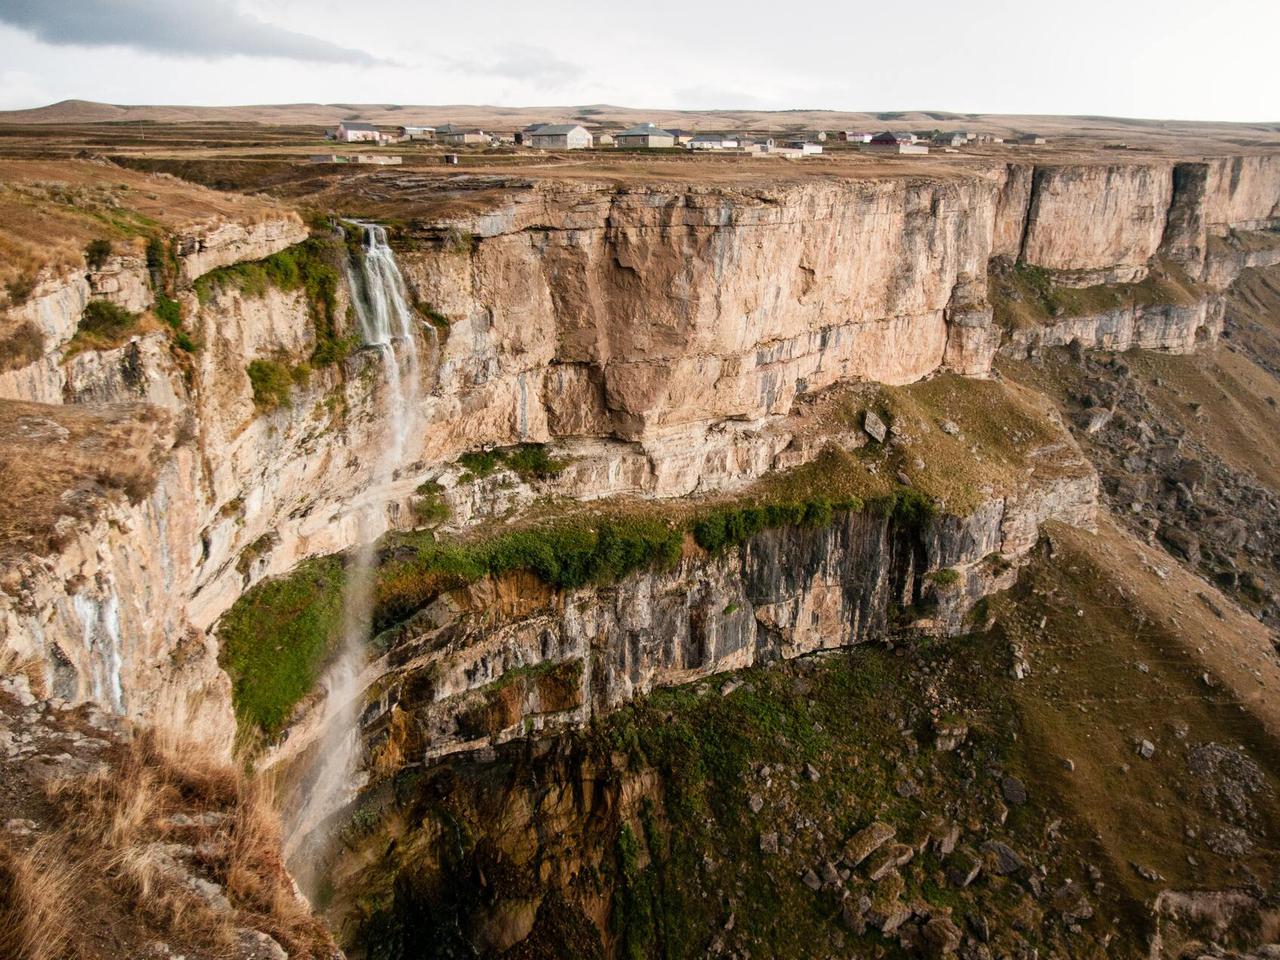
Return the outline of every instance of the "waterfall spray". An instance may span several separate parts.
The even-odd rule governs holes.
[[[323,680],[325,696],[316,764],[300,808],[291,819],[285,854],[291,856],[329,815],[351,800],[362,785],[356,776],[359,747],[359,715],[364,685],[360,679],[366,665],[366,646],[371,632],[376,538],[386,529],[385,506],[377,497],[392,479],[418,423],[420,366],[412,312],[408,304],[405,283],[381,225],[360,223],[364,236],[363,255],[357,263],[347,262],[347,276],[363,345],[378,351],[382,359],[387,435],[371,466],[369,484],[372,496],[358,508],[356,546],[346,571],[340,652]]]

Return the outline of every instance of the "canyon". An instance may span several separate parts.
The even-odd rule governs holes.
[[[1280,261],[1280,154],[991,161],[916,173],[900,166],[787,176],[641,178],[585,169],[566,176],[402,171],[352,175],[322,188],[323,203],[259,195],[239,214],[214,189],[93,161],[6,162],[5,201],[59,206],[45,182],[128,183],[121,202],[159,190],[181,192],[194,209],[149,236],[117,237],[99,262],[37,264],[0,315],[6,543],[0,575],[0,652],[46,698],[147,724],[176,722],[227,761],[238,753],[278,779],[293,874],[355,956],[414,955],[413,911],[448,906],[472,953],[492,955],[553,936],[564,916],[605,955],[620,955],[624,884],[582,879],[607,868],[585,823],[600,816],[652,841],[634,873],[681,827],[658,770],[583,741],[694,690],[728,699],[740,673],[760,690],[833,683],[825,665],[854,647],[1000,637],[1020,678],[1036,656],[1010,625],[1041,599],[1026,584],[1045,577],[1046,534],[1074,556],[1100,564],[1091,535],[1118,545],[1083,416],[1028,373],[1066,347],[1076,359],[1144,350],[1183,359],[1219,352],[1232,297]],[[503,768],[605,791],[559,797],[564,849],[502,821],[510,890],[485,878],[481,904],[442,891],[483,869],[479,853],[441,853],[446,820],[412,784],[458,778],[457,794],[478,811]],[[323,810],[307,809],[332,748],[333,700],[355,698],[356,762]],[[341,682],[333,678],[344,594],[368,576],[367,644]],[[378,258],[391,258],[405,327],[370,333]],[[123,334],[93,340],[89,304],[105,303],[134,319]],[[535,897],[522,871],[534,849],[552,871]],[[518,806],[544,802],[508,781],[501,794]],[[341,825],[367,809],[369,822],[353,835]],[[921,680],[893,673],[900,691]]]

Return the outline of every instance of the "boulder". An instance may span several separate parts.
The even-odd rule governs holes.
[[[1000,875],[1008,875],[1019,872],[1025,868],[1025,862],[1021,856],[1005,843],[995,840],[990,840],[982,844],[981,850],[988,860],[993,871]]]
[[[868,857],[896,835],[895,828],[877,820],[853,835],[845,844],[842,855],[843,862],[851,868],[855,868]]]
[[[882,419],[873,411],[867,410],[864,415],[864,429],[868,435],[878,443],[883,443],[887,437],[888,431],[888,427]]]

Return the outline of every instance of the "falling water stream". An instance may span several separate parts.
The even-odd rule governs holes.
[[[347,260],[347,277],[363,345],[381,353],[384,386],[386,435],[369,467],[368,500],[357,508],[357,544],[346,570],[340,652],[323,680],[325,699],[314,768],[299,809],[290,819],[285,853],[292,857],[329,815],[353,798],[361,785],[356,774],[359,749],[359,721],[367,643],[370,636],[376,538],[386,529],[385,505],[379,496],[391,481],[417,425],[420,382],[419,356],[412,312],[408,304],[405,283],[387,239],[385,229],[377,224],[359,223],[364,235],[363,256]]]

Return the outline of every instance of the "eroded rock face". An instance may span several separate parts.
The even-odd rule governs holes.
[[[1147,261],[1156,253],[1163,235],[1172,189],[1172,166],[1166,165],[1129,164],[1101,166],[1049,166],[1036,168],[1020,257],[1029,264],[1062,271],[1103,271],[1108,282],[1124,282],[1143,276]]]
[[[554,439],[577,455],[555,492],[584,499],[622,493],[664,497],[724,489],[814,458],[822,441],[798,435],[786,418],[796,399],[846,379],[907,383],[944,367],[971,376],[985,376],[998,343],[985,297],[987,261],[995,253],[1017,253],[1057,269],[1132,275],[1160,248],[1195,262],[1201,234],[1271,222],[1276,203],[1276,163],[1267,157],[1195,165],[1151,162],[1107,167],[1004,165],[952,177],[798,181],[767,188],[627,187],[588,183],[513,186],[497,208],[476,217],[417,225],[404,235],[400,259],[416,302],[448,319],[448,330],[420,324],[421,426],[390,486],[371,490],[368,467],[387,438],[378,358],[364,351],[294,387],[289,406],[257,410],[245,368],[255,358],[303,362],[314,348],[313,327],[300,295],[272,290],[258,298],[224,290],[204,305],[183,294],[188,327],[202,348],[182,358],[157,333],[64,363],[60,357],[90,296],[103,296],[136,310],[149,303],[143,264],[121,261],[95,275],[66,277],[38,288],[20,318],[38,327],[46,353],[36,363],[0,374],[0,395],[52,403],[101,403],[140,398],[171,410],[192,454],[173,455],[148,505],[128,508],[80,554],[67,555],[42,574],[6,628],[28,648],[43,648],[53,676],[62,651],[91,645],[99,614],[69,606],[67,582],[101,583],[94,602],[128,594],[140,649],[170,650],[192,627],[199,638],[249,585],[314,555],[346,549],[358,534],[357,511],[374,502],[387,528],[408,523],[413,489],[463,452],[481,446]],[[1186,349],[1217,323],[1212,303],[1090,318],[1042,335],[1042,341]],[[177,239],[182,275],[189,279],[222,264],[265,256],[303,238],[299,220],[277,217],[256,222],[212,224]],[[498,514],[529,499],[522,491],[448,489],[459,525]],[[163,682],[141,666],[125,672],[126,704],[154,703]],[[1258,250],[1214,250],[1206,240],[1206,263],[1223,278]],[[86,697],[92,688],[83,671],[73,685]],[[1033,521],[1019,528],[1024,541],[1036,535]]]
[[[975,601],[1012,583],[1017,564],[1035,544],[1040,523],[1053,518],[1084,527],[1093,525],[1097,480],[1083,461],[1073,456],[1056,476],[1009,497],[993,499],[967,517],[941,516],[919,530],[872,511],[845,513],[822,529],[788,528],[764,532],[718,558],[690,546],[674,571],[635,574],[613,587],[556,592],[529,575],[508,576],[444,594],[394,631],[378,698],[366,716],[366,732],[377,746],[394,714],[411,718],[395,735],[408,738],[396,747],[407,758],[426,758],[503,741],[529,732],[580,724],[654,688],[689,682],[707,675],[860,643],[890,633],[902,608],[914,629],[944,635],[962,632]],[[946,568],[955,575],[935,584],[928,574]]]
[[[932,181],[880,180],[783,186],[774,191],[625,190],[542,188],[516,194],[501,213],[455,226],[474,239],[468,250],[425,242],[401,259],[421,299],[452,321],[440,371],[443,393],[485,395],[491,409],[513,403],[511,426],[535,439],[565,429],[646,441],[692,423],[783,414],[798,394],[854,377],[899,385],[919,379],[941,366],[947,346],[947,308],[958,280],[985,276],[995,192],[985,179]],[[554,379],[543,374],[554,363]]]

